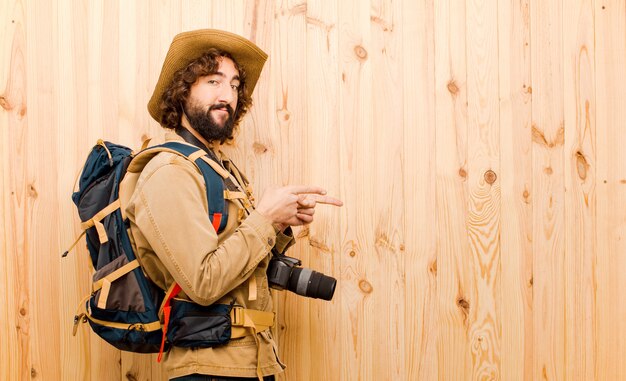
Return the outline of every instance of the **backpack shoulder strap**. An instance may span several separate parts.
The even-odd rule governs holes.
[[[161,152],[169,152],[177,154],[193,162],[202,174],[205,182],[209,211],[209,217],[216,231],[220,233],[226,226],[228,218],[228,210],[224,196],[225,187],[224,182],[224,175],[228,176],[228,173],[221,173],[219,164],[213,163],[204,150],[189,144],[181,142],[167,142],[162,144],[145,149],[137,154],[129,166],[128,171],[136,173],[141,172],[149,160]]]

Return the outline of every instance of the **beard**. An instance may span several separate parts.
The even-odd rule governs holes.
[[[233,138],[234,126],[234,111],[230,105],[223,103],[213,105],[205,112],[202,106],[196,103],[187,106],[185,112],[191,125],[203,138],[209,142],[216,141],[223,143],[227,140]],[[220,109],[225,109],[228,113],[227,119],[221,124],[212,117],[211,112]]]

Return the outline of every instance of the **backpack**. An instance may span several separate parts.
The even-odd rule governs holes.
[[[223,168],[209,158],[200,148],[181,142],[169,142],[142,150],[136,154],[124,146],[98,140],[86,160],[78,181],[78,189],[72,195],[72,200],[77,208],[83,232],[74,243],[63,255],[64,258],[84,235],[94,272],[93,276],[92,291],[79,305],[79,310],[74,318],[74,336],[80,323],[88,322],[95,333],[119,350],[142,353],[159,353],[159,361],[164,349],[167,349],[166,334],[169,317],[169,302],[181,289],[176,283],[166,292],[158,287],[145,276],[135,255],[127,230],[129,226],[124,210],[134,186],[119,187],[124,179],[136,182],[141,171],[150,159],[160,152],[167,151],[180,155],[192,161],[200,170],[205,180],[209,210],[209,217],[218,234],[224,229],[228,218],[225,198],[230,188],[224,180],[228,175]],[[160,314],[166,310],[165,323],[161,323]]]

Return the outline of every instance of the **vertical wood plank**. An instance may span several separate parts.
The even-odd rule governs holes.
[[[76,174],[80,169],[80,161],[84,159],[89,143],[85,137],[88,133],[88,88],[85,84],[89,83],[88,76],[89,67],[88,60],[88,25],[89,21],[88,8],[82,2],[74,0],[58,1],[58,28],[55,54],[58,59],[58,69],[55,73],[56,87],[55,97],[61,100],[59,105],[61,112],[57,112],[59,135],[57,143],[59,155],[58,188],[58,199],[60,239],[61,247],[58,256],[80,235],[80,221],[70,197],[73,191]],[[79,304],[90,291],[88,255],[83,241],[66,257],[61,259],[59,289],[65,290],[60,295],[60,306],[59,310],[61,350],[60,354],[61,366],[61,379],[89,380],[91,375],[90,330],[84,326],[78,330],[76,336],[72,335],[74,317]]]
[[[109,42],[117,54],[117,61],[111,70],[105,70],[105,75],[113,79],[117,79],[118,87],[117,104],[111,107],[117,106],[117,126],[112,126],[113,133],[119,136],[118,141],[134,149],[138,149],[143,141],[149,138],[158,138],[164,134],[161,130],[151,134],[148,119],[152,119],[147,112],[147,103],[152,94],[153,88],[150,84],[150,56],[149,52],[152,40],[149,16],[154,4],[148,1],[135,1],[133,2],[118,2],[117,9],[105,10],[104,20],[118,30],[118,38]],[[161,364],[156,362],[156,355],[138,354],[120,351],[120,379],[143,381],[166,379],[161,370]],[[115,15],[112,10],[117,10]]]
[[[0,209],[2,213],[1,229],[3,233],[0,266],[5,270],[0,272],[0,284],[2,291],[0,301],[5,308],[0,309],[0,360],[3,365],[0,370],[1,379],[29,379],[31,366],[29,338],[30,324],[28,272],[27,263],[24,255],[25,235],[27,228],[26,222],[28,197],[25,185],[27,158],[25,141],[28,127],[27,110],[27,51],[26,30],[28,21],[25,3],[21,1],[7,2],[0,3],[0,26],[4,32],[0,38],[3,47],[0,57],[0,147],[2,162],[2,205]]]
[[[87,96],[88,102],[88,116],[87,141],[83,141],[82,147],[89,149],[101,138],[119,142],[120,137],[118,133],[119,91],[118,79],[119,57],[118,39],[120,34],[118,26],[119,12],[119,1],[90,1],[87,7],[88,21],[88,68]]]
[[[342,213],[343,238],[339,287],[342,314],[341,319],[341,347],[343,351],[343,363],[339,379],[345,381],[357,379],[362,380],[373,380],[374,362],[371,342],[367,339],[368,334],[374,332],[376,313],[373,304],[372,272],[376,270],[369,266],[369,260],[375,254],[373,221],[374,185],[371,180],[371,171],[375,168],[373,135],[372,88],[372,72],[371,55],[375,53],[371,49],[370,27],[371,21],[369,2],[352,0],[338,2],[339,52],[338,58],[341,80],[339,91],[339,103],[340,165],[342,197],[345,204]]]
[[[257,195],[259,197],[268,185],[278,184],[278,168],[276,168],[277,136],[279,128],[276,122],[276,98],[270,95],[275,93],[275,59],[273,55],[275,42],[273,38],[275,27],[275,8],[274,1],[266,0],[247,0],[244,4],[244,28],[243,35],[248,38],[266,52],[269,56],[253,94],[253,105],[239,127],[237,136],[229,153],[231,157],[244,172],[253,185]],[[257,173],[264,173],[258,177]]]
[[[132,148],[139,148],[142,140],[148,136],[144,133],[142,137],[136,135],[136,131],[148,124],[149,115],[146,111],[146,106],[153,89],[148,89],[148,66],[147,61],[149,57],[148,50],[149,45],[148,32],[149,27],[147,17],[150,5],[149,1],[134,1],[130,2],[119,2],[117,12],[118,21],[114,19],[115,15],[105,13],[105,22],[111,17],[110,23],[115,25],[119,35],[116,48],[118,61],[114,65],[115,70],[104,71],[113,78],[117,77],[118,91],[116,98],[118,110],[117,125],[109,127],[118,137],[119,142]]]
[[[408,0],[402,3],[402,13],[400,17],[403,50],[399,57],[402,61],[402,85],[398,84],[403,90],[403,139],[401,163],[403,184],[404,232],[405,241],[404,256],[404,280],[405,284],[404,307],[404,329],[405,373],[402,378],[408,380],[438,380],[437,336],[437,270],[436,239],[435,184],[436,179],[435,144],[436,129],[435,120],[435,85],[434,2],[430,0],[416,2]]]
[[[43,3],[27,2],[26,11],[29,16],[26,32],[27,54],[26,66],[27,74],[27,94],[33,94],[27,101],[27,108],[23,110],[28,120],[24,133],[25,152],[29,159],[25,164],[24,190],[26,195],[24,214],[24,245],[21,254],[27,269],[27,276],[23,280],[29,283],[30,305],[23,305],[20,311],[23,316],[30,319],[29,335],[31,368],[23,370],[26,374],[30,373],[30,378],[51,379],[60,379],[61,375],[59,358],[49,356],[50,348],[60,348],[60,320],[50,319],[51,311],[58,310],[60,294],[57,289],[60,284],[59,274],[60,254],[58,224],[49,223],[58,220],[58,190],[57,177],[59,152],[56,143],[58,136],[57,114],[58,100],[55,96],[55,90],[58,85],[55,75],[58,63],[55,53],[57,18],[57,1]]]
[[[469,210],[467,222],[474,283],[469,303],[469,336],[472,360],[472,379],[500,379],[501,328],[499,306],[500,294],[500,183],[497,179],[500,174],[499,114],[498,37],[498,2],[467,1],[466,45],[467,56],[468,120],[468,176]]]
[[[88,17],[88,31],[87,106],[88,114],[85,134],[79,134],[79,146],[85,151],[79,155],[80,160],[84,161],[89,151],[99,138],[119,142],[118,125],[119,100],[117,71],[119,66],[118,53],[119,49],[117,44],[119,33],[117,22],[119,18],[119,1],[91,1],[87,9]],[[81,327],[90,336],[90,371],[92,380],[121,380],[121,353],[94,333],[88,325]],[[89,277],[89,291],[91,287],[91,276],[88,265],[79,270]],[[74,253],[88,259],[88,254],[86,250]],[[81,300],[86,294],[78,295]],[[83,164],[79,163],[78,169]]]
[[[340,153],[338,128],[339,124],[339,65],[337,59],[339,53],[338,40],[338,5],[336,0],[322,2],[316,1],[307,1],[306,18],[306,122],[308,127],[304,139],[309,155],[305,164],[308,182],[324,187],[332,195],[340,196]],[[340,337],[341,305],[338,287],[332,301],[313,300],[309,301],[310,338],[308,380],[339,380],[338,370],[343,366]],[[338,278],[341,270],[341,235],[342,227],[340,223],[341,209],[321,205],[316,208],[315,221],[309,228],[307,250],[309,260],[307,266],[328,276]]]
[[[440,379],[462,379],[473,373],[469,339],[469,310],[473,295],[473,276],[470,262],[466,223],[468,215],[467,162],[467,121],[466,29],[465,2],[442,1],[435,8],[435,99],[436,113],[435,117],[436,131],[436,197],[437,259],[436,263],[438,307],[438,373]]]
[[[151,1],[148,10],[149,15],[148,22],[148,45],[149,43],[148,52],[146,92],[147,97],[144,105],[139,105],[139,111],[147,112],[147,103],[153,92],[156,84],[166,55],[169,47],[175,35],[182,30],[182,9],[181,0],[162,0],[158,3]],[[154,120],[148,115],[145,126],[140,126],[143,130],[139,138],[152,138],[158,141],[164,137],[164,129]],[[128,70],[131,68],[122,68],[119,70]]]
[[[521,1],[498,3],[498,44],[500,111],[500,170],[501,200],[501,229],[500,233],[501,251],[500,263],[501,269],[500,296],[502,342],[501,353],[501,380],[533,380],[532,255],[532,206],[530,193],[532,186],[531,129],[532,96],[530,72],[530,9],[528,0]]]
[[[594,380],[595,364],[595,331],[596,327],[595,298],[596,281],[595,277],[596,251],[596,119],[595,79],[594,12],[594,0],[582,0],[569,3],[563,10],[563,19],[568,21],[563,24],[564,127],[565,131],[564,154],[565,210],[565,288],[566,292],[565,307],[566,322],[565,333],[566,346],[565,359],[566,366],[565,378],[569,380]]]
[[[622,0],[595,1],[595,48],[596,108],[596,145],[597,247],[597,270],[595,274],[597,283],[597,301],[596,305],[597,317],[597,344],[595,380],[611,380],[626,379],[626,365],[621,359],[626,358],[626,320],[626,306],[623,301],[626,287],[626,194],[626,154],[623,148],[626,144],[626,131],[623,124],[626,119],[626,89],[622,84],[626,78],[626,1]]]
[[[404,217],[404,200],[403,187],[396,179],[404,178],[403,147],[403,74],[401,57],[403,45],[402,36],[401,8],[402,3],[384,0],[371,0],[370,21],[371,44],[368,50],[372,73],[372,90],[371,97],[373,150],[370,155],[372,159],[370,171],[373,181],[368,181],[373,187],[372,219],[370,223],[374,229],[374,245],[368,257],[368,267],[377,269],[369,275],[372,288],[371,307],[376,318],[368,339],[377,344],[372,347],[373,379],[403,379],[405,375],[405,346],[404,321],[405,275],[404,271],[405,233],[402,224]]]
[[[565,253],[564,238],[564,179],[563,156],[564,132],[562,46],[563,2],[559,0],[531,1],[531,67],[533,99],[532,107],[533,209],[533,326],[535,355],[534,362],[534,379],[565,379],[565,296],[564,259]]]
[[[273,141],[278,169],[278,185],[297,184],[304,183],[309,169],[305,164],[309,154],[308,148],[303,139],[307,132],[307,96],[305,82],[301,79],[306,77],[306,65],[301,64],[306,61],[306,1],[293,0],[275,2],[275,20],[274,47],[270,54],[274,64],[272,70],[275,76],[276,86],[274,90],[275,110],[275,123],[278,123],[277,140]],[[287,367],[286,372],[280,377],[287,380],[296,379],[307,380],[311,365],[310,326],[310,304],[305,298],[288,291],[273,294],[276,296],[279,330],[278,335],[280,355]],[[302,260],[303,266],[308,267],[309,252],[307,248],[308,243],[305,239],[308,229],[295,229],[295,234],[300,238],[289,254]],[[267,172],[257,174],[262,177],[273,175]]]

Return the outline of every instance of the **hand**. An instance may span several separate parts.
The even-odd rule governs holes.
[[[311,186],[285,186],[287,187],[271,188],[266,190],[257,207],[257,211],[269,219],[280,231],[289,226],[296,226],[308,224],[312,222],[316,204],[319,203],[340,206],[344,205],[341,201],[331,196],[326,196],[326,192],[323,188]]]

